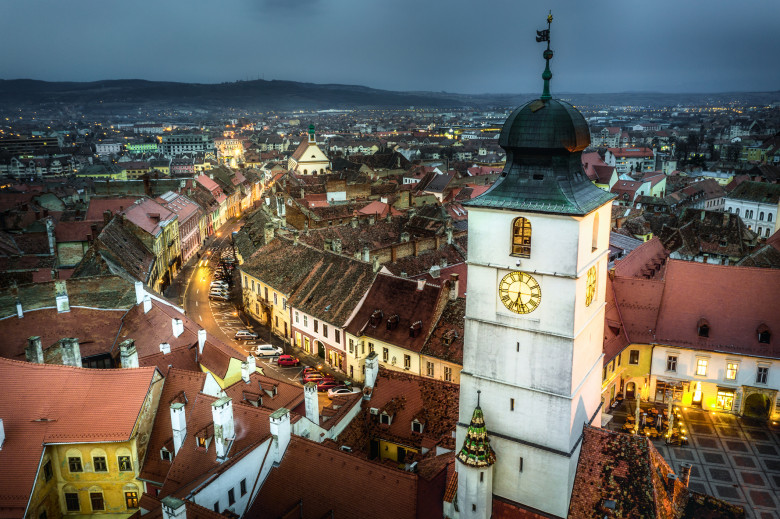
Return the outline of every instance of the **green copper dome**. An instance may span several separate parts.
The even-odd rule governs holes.
[[[545,100],[537,99],[522,106],[513,111],[506,121],[500,134],[499,143],[509,154],[509,147],[518,150],[565,150],[570,152],[583,151],[590,143],[590,135],[588,126],[582,114],[568,103],[555,99]]]

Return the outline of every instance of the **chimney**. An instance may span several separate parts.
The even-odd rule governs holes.
[[[174,450],[174,455],[176,455],[183,444],[187,431],[185,409],[184,403],[178,402],[171,404],[170,409],[173,436]]]
[[[675,484],[678,480],[677,476],[673,473],[668,473],[665,483],[667,492],[670,499],[674,500],[675,496]]]
[[[152,304],[151,299],[149,295],[144,295],[143,298],[143,303],[144,313],[148,313],[151,309],[152,308]]]
[[[171,350],[171,348],[170,344],[166,342],[167,343],[161,343],[159,347],[160,347],[160,353],[161,351],[164,355],[169,354],[170,354]]]
[[[377,272],[379,271],[381,267],[378,256],[374,256],[372,259],[372,266],[373,272]]]
[[[264,226],[264,242],[267,244],[271,242],[274,238],[275,234],[274,224],[271,222],[267,222]]]
[[[49,249],[51,255],[56,255],[56,241],[54,231],[55,225],[52,219],[46,219],[46,228],[48,237]]]
[[[207,336],[207,331],[204,329],[199,329],[198,332],[198,351],[200,355],[202,355]]]
[[[186,502],[173,496],[167,496],[161,500],[162,504],[163,519],[186,519]]]
[[[353,217],[350,222],[351,228],[356,229],[358,226],[358,221],[357,217]]]
[[[23,312],[23,308],[21,303],[18,299],[16,302],[17,317],[21,319],[24,315]]]
[[[362,251],[362,261],[366,262],[370,262],[369,247],[367,246],[363,246]]]
[[[251,373],[255,373],[257,368],[256,363],[256,358],[252,355],[251,354],[247,356],[246,364],[247,362],[248,372],[251,377]]]
[[[407,232],[402,232],[400,236],[401,243],[406,243],[410,241],[410,234]]]
[[[429,270],[429,274],[432,278],[437,279],[440,277],[441,272],[441,268],[437,265],[432,265]]]
[[[293,231],[293,245],[296,246],[298,245],[299,235],[299,234],[296,229],[296,231]]]
[[[180,319],[172,318],[172,332],[174,336],[178,338],[183,332],[184,328],[183,327],[183,321]]]
[[[681,463],[680,468],[679,475],[679,479],[684,486],[688,487],[690,476],[692,465],[688,463]]]
[[[105,210],[103,213],[103,219],[104,225],[108,225],[110,222],[113,216],[112,212],[109,210]]]
[[[443,258],[440,259],[439,266],[442,269],[447,267],[448,263],[447,264],[447,259],[443,257]]]
[[[212,416],[214,428],[214,441],[217,458],[226,458],[230,443],[235,438],[233,414],[232,399],[226,396],[212,403]]]
[[[82,361],[80,353],[79,340],[78,338],[64,338],[60,340],[60,346],[62,361],[63,365],[78,367],[82,367]]]
[[[459,290],[459,274],[453,272],[450,276],[450,285],[449,300],[453,301],[458,298]]]
[[[450,245],[452,245],[453,241],[453,230],[450,228],[446,229],[447,244]]]
[[[426,280],[424,279],[418,279],[417,282],[417,291],[422,291],[424,288],[426,284]]]
[[[42,348],[41,338],[38,336],[32,336],[28,338],[28,345],[25,349],[26,360],[31,363],[42,364],[44,363],[44,358]]]
[[[342,242],[340,238],[334,238],[332,244],[332,249],[334,253],[341,254],[342,252]]]
[[[305,409],[305,414],[307,419],[308,419],[316,425],[320,425],[320,420],[318,402],[319,404],[317,389],[315,382],[309,382],[304,385]]]
[[[120,343],[120,359],[122,368],[139,368],[139,360],[137,350],[134,344],[134,339],[128,339]]]
[[[243,361],[245,362],[241,362],[241,373],[242,379],[244,383],[249,384],[250,382],[250,374],[248,361]]]
[[[291,434],[290,413],[286,408],[279,408],[270,415],[270,432],[274,440],[275,450],[275,462],[280,463],[290,441]]]
[[[144,300],[146,294],[143,287],[143,283],[140,281],[136,281],[134,285],[135,286],[136,304],[141,304]]]
[[[65,313],[70,311],[68,294],[67,293],[67,289],[65,281],[55,281],[56,305],[58,313]]]
[[[366,357],[365,364],[365,379],[364,383],[365,387],[369,387],[373,388],[376,382],[378,374],[378,357],[376,352],[372,352]]]

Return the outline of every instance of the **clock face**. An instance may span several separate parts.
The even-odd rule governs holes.
[[[586,286],[586,298],[585,300],[586,306],[590,306],[595,297],[596,291],[596,266],[594,266],[589,269],[587,273]]]
[[[505,307],[511,311],[520,314],[526,314],[532,312],[539,306],[541,299],[541,290],[539,284],[533,277],[526,273],[522,272],[510,272],[501,279],[498,289],[500,298]]]

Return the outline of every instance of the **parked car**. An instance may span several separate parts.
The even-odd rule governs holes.
[[[308,373],[321,373],[319,370],[313,367],[308,366],[303,368],[303,372],[302,372],[304,375]]]
[[[281,355],[277,360],[277,364],[280,366],[297,366],[300,364],[300,360],[290,355]]]
[[[228,289],[229,287],[229,283],[225,281],[219,280],[214,280],[210,285],[211,288],[219,287],[220,288]]]
[[[250,330],[240,330],[236,332],[235,331],[234,340],[253,340],[258,338],[259,334]]]
[[[281,349],[283,348],[275,347],[269,344],[262,344],[252,349],[251,352],[254,356],[263,358],[266,357],[276,357],[282,354],[283,350]]]
[[[328,397],[331,398],[341,395],[348,395],[360,392],[359,388],[352,386],[348,387],[343,385],[339,385],[328,390]]]
[[[330,380],[324,379],[317,383],[317,390],[321,392],[323,391],[327,391],[331,389],[340,385],[340,382],[334,380]]]
[[[335,378],[329,375],[324,375],[320,373],[311,373],[303,376],[303,383],[313,382],[317,383],[324,380],[335,381]]]
[[[225,295],[217,293],[210,293],[209,295],[209,299],[214,300],[225,301],[229,301],[229,299],[227,295]]]

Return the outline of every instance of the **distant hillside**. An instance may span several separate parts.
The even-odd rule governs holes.
[[[91,82],[50,82],[22,79],[18,80],[0,80],[0,110],[34,106],[66,106],[70,109],[109,113],[146,108],[172,107],[212,110],[228,107],[259,111],[304,109],[393,108],[475,108],[516,106],[539,94],[489,94],[477,95],[424,92],[397,92],[352,85],[303,83],[277,80],[268,81],[260,80],[215,84],[176,83],[139,80],[111,80]],[[556,96],[581,106],[603,106],[626,105],[661,106],[719,104],[735,101],[741,104],[760,106],[780,100],[780,92],[762,93],[681,94],[645,93],[585,94],[557,94]]]

